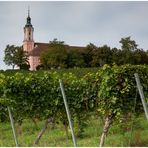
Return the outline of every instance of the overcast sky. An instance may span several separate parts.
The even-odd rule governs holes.
[[[63,1],[57,2],[46,1],[44,2],[27,2],[10,2],[0,1],[0,69],[4,69],[9,68],[3,63],[4,54],[4,50],[7,44],[14,45],[22,46],[23,36],[23,28],[26,22],[27,13],[28,5],[30,6],[30,12],[32,24],[34,28],[34,38],[35,42],[43,42],[47,43],[54,38],[56,38],[59,40],[65,41],[66,44],[72,45],[85,46],[91,42],[98,46],[101,46],[105,44],[113,48],[114,47],[120,48],[120,39],[124,37],[131,36],[131,39],[135,40],[139,47],[148,50],[148,2],[127,2],[129,1],[122,2],[118,1],[114,2],[109,1],[99,2],[101,1],[91,2],[81,2],[77,1],[73,2],[61,2]]]

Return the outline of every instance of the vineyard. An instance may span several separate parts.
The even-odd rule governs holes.
[[[7,109],[8,105],[11,110],[15,123],[20,127],[28,121],[34,124],[34,127],[38,128],[39,122],[44,121],[43,127],[46,129],[48,124],[51,123],[52,125],[51,131],[57,127],[57,125],[63,125],[65,130],[66,139],[68,139],[69,127],[68,121],[60,88],[59,83],[59,79],[62,79],[64,84],[65,92],[70,111],[75,132],[77,138],[85,138],[85,127],[89,126],[89,121],[92,116],[96,119],[99,119],[102,126],[102,134],[101,139],[99,142],[99,134],[98,136],[97,147],[101,140],[105,146],[105,138],[114,123],[122,123],[122,130],[129,130],[127,124],[127,123],[131,123],[130,126],[133,125],[133,120],[140,117],[144,112],[143,108],[137,88],[134,73],[138,73],[139,75],[145,97],[148,98],[148,65],[129,65],[117,66],[115,65],[111,67],[105,64],[103,68],[98,69],[82,71],[78,69],[71,71],[66,71],[61,73],[57,71],[23,72],[1,72],[0,75],[0,123],[1,125],[9,122],[9,117]],[[31,146],[38,146],[42,138],[40,133],[34,137]],[[148,142],[147,145],[143,145],[148,147]],[[37,138],[39,134],[40,138]],[[43,145],[46,146],[51,146],[49,145]],[[42,127],[39,128],[42,130]]]

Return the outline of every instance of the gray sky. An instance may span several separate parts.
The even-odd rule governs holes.
[[[34,38],[35,42],[48,42],[54,38],[58,38],[58,40],[63,40],[67,44],[72,45],[85,46],[91,42],[98,46],[106,44],[111,47],[115,47],[120,48],[119,40],[123,37],[131,36],[131,39],[135,40],[139,47],[148,50],[148,1],[142,2],[131,2],[127,1],[123,2],[118,1],[114,2],[109,1],[99,2],[101,1],[91,2],[81,2],[77,1],[73,2],[66,2],[62,1],[58,2],[47,1],[43,2],[28,2],[30,1],[10,2],[0,1],[0,69],[4,69],[9,68],[3,63],[4,54],[4,50],[7,44],[13,44],[18,46],[22,45],[23,37],[23,28],[26,22],[27,13],[28,5],[30,6],[30,12],[32,24],[34,28]]]

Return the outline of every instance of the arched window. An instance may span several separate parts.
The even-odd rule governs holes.
[[[31,33],[29,31],[29,39],[30,41],[30,37]]]

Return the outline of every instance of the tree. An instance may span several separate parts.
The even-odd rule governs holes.
[[[51,46],[60,45],[64,45],[64,41],[58,41],[58,39],[56,38],[54,38],[53,41],[49,41],[49,45]]]
[[[15,66],[15,57],[16,49],[14,45],[9,46],[11,45],[7,45],[4,52],[5,52],[5,55],[4,60],[5,64],[9,66],[12,65],[13,70]]]
[[[24,69],[28,70],[30,67],[28,60],[28,53],[25,51],[24,51],[22,47],[17,47],[16,50],[17,48],[15,56],[16,65],[20,67],[20,69]]]
[[[24,51],[22,47],[11,45],[7,45],[4,52],[5,52],[5,55],[4,60],[5,64],[9,66],[11,65],[14,70],[15,65],[16,66],[22,67],[21,66],[26,64],[28,65],[29,64],[28,61],[28,55],[26,51]]]
[[[67,68],[82,67],[84,67],[85,63],[84,65],[84,61],[82,53],[78,50],[74,50],[70,49],[68,53],[67,60],[66,59]]]
[[[148,56],[145,51],[141,49],[138,49],[134,51],[133,54],[133,60],[134,64],[148,64]]]
[[[114,64],[120,65],[121,52],[122,51],[116,48],[112,48],[111,53],[111,63],[116,63]]]
[[[83,53],[83,58],[85,63],[85,67],[91,67],[91,63],[93,59],[93,50],[94,52],[97,48],[94,44],[90,43],[85,47],[87,48],[83,51],[82,55]]]
[[[42,53],[40,58],[41,60],[41,64],[44,65],[44,69],[57,68],[65,68],[66,66],[65,62],[66,64],[67,55],[67,51],[66,46],[65,46],[63,41],[57,41],[57,39],[53,39],[55,40],[49,42],[49,48],[47,52]]]
[[[122,39],[118,42],[122,44],[121,46],[122,50],[127,50],[131,51],[136,50],[138,45],[136,43],[133,39],[132,41],[130,36],[125,38],[120,38]]]
[[[107,46],[107,45],[103,45],[105,46],[99,47],[94,51],[92,63],[91,62],[92,66],[103,66],[105,64],[110,64],[111,60],[111,52],[110,47]]]
[[[122,39],[118,42],[121,43],[122,54],[121,63],[124,64],[128,64],[126,63],[130,64],[134,64],[133,61],[133,53],[137,48],[138,50],[137,46],[138,46],[134,40],[130,40],[132,39],[129,37],[125,37],[127,38],[120,38]]]

